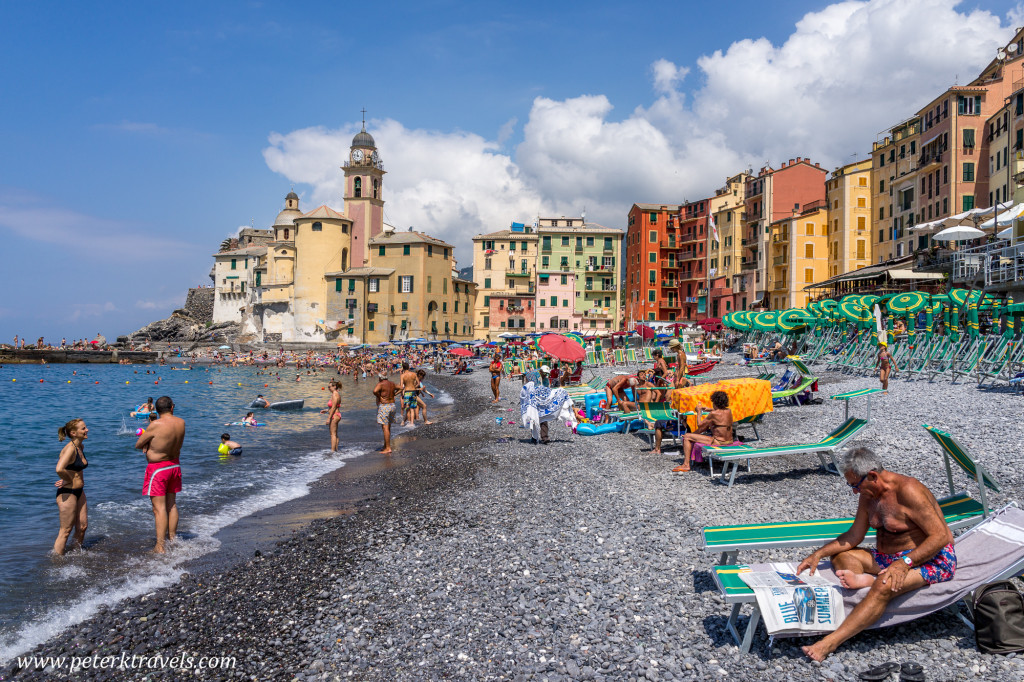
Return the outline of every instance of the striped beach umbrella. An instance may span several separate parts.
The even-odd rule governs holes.
[[[760,331],[776,331],[777,327],[777,323],[778,313],[774,311],[758,312],[752,316],[752,324],[754,328]]]
[[[861,302],[861,297],[856,295],[847,295],[839,304],[839,313],[846,319],[859,325],[864,325],[870,322],[873,318],[870,310],[864,307]]]
[[[914,314],[925,308],[929,304],[928,295],[923,292],[917,291],[912,291],[899,294],[889,299],[887,306],[890,312],[899,315],[909,315]]]
[[[971,292],[968,290],[960,288],[956,288],[951,290],[948,295],[950,300],[954,302],[958,308],[966,307],[967,299]]]
[[[807,310],[793,308],[783,311],[778,314],[776,321],[776,326],[779,331],[787,334],[802,331],[814,318]]]
[[[737,311],[733,317],[733,322],[737,329],[747,331],[752,328],[751,315],[750,311]]]

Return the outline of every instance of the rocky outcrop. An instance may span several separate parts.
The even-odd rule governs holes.
[[[211,287],[204,287],[200,288],[189,288],[184,309],[188,315],[201,324],[212,323],[213,320],[215,289]]]
[[[241,330],[239,323],[233,322],[211,324],[195,319],[184,309],[177,309],[166,319],[156,321],[129,335],[129,340],[137,343],[154,342],[203,343],[227,343],[235,341]]]

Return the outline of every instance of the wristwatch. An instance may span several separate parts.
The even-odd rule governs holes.
[[[902,557],[902,561],[909,567],[913,567],[913,563],[909,556],[905,555]]]

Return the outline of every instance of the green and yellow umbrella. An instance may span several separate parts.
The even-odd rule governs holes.
[[[818,317],[824,316],[819,301],[813,301],[815,302],[808,303],[806,307],[807,310]]]
[[[751,313],[748,311],[737,311],[734,315],[733,322],[737,329],[745,331],[752,329]]]
[[[731,312],[726,314],[722,317],[722,321],[723,325],[730,328],[734,328],[733,324],[732,319],[734,313]]]
[[[889,299],[887,306],[890,312],[899,315],[909,315],[914,314],[925,308],[928,304],[928,294],[918,291],[912,291],[899,294]]]
[[[776,325],[778,316],[778,312],[773,311],[757,313],[751,316],[753,328],[762,331],[776,331],[777,327]]]
[[[585,341],[581,335],[573,332],[564,332],[563,335],[575,341],[582,346],[585,347]],[[537,337],[538,339],[541,337]]]
[[[784,333],[791,333],[803,330],[813,319],[812,315],[806,310],[794,308],[783,311],[779,313],[776,319],[776,326],[778,330]]]
[[[871,311],[863,306],[861,302],[861,297],[857,295],[847,295],[839,304],[839,311],[842,316],[848,320],[862,325],[872,321],[873,317]]]
[[[966,307],[967,299],[971,292],[969,290],[957,288],[959,289],[952,289],[948,295],[950,300],[954,302],[957,307]]]

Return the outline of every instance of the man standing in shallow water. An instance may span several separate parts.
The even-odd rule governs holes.
[[[392,453],[391,444],[391,426],[394,420],[395,406],[394,398],[398,387],[381,373],[378,377],[379,382],[373,391],[378,409],[377,422],[382,428],[383,432],[384,444],[380,452],[384,454]]]
[[[178,511],[176,505],[176,494],[181,491],[182,480],[179,459],[185,433],[185,420],[173,415],[174,402],[168,396],[162,396],[156,402],[156,411],[159,416],[138,438],[135,448],[144,451],[148,462],[144,478],[143,494],[150,497],[155,520],[156,544],[153,551],[157,553],[165,553],[165,541],[175,540],[178,521]]]

